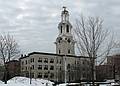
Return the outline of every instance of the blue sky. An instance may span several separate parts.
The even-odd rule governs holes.
[[[60,17],[63,5],[64,6],[66,6],[70,13],[70,20],[74,28],[74,22],[77,17],[81,14],[85,16],[98,16],[104,19],[104,28],[106,28],[110,30],[112,32],[114,32],[116,38],[119,42],[120,32],[120,0],[0,0],[0,33],[2,34],[9,33],[14,36],[14,37],[20,46],[22,53],[28,53],[34,51],[48,52],[52,52],[55,53],[55,45],[54,43],[58,34],[58,30],[57,26],[60,21]]]

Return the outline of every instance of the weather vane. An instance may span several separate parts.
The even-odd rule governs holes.
[[[65,8],[67,7],[63,6],[64,11],[67,9]]]

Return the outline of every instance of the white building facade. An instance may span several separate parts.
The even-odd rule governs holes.
[[[90,78],[90,62],[89,58],[80,56],[76,56],[75,53],[75,42],[73,38],[72,31],[72,26],[69,20],[69,13],[64,6],[62,13],[61,14],[61,20],[58,26],[59,33],[55,43],[56,45],[56,54],[51,53],[35,52],[30,53],[27,55],[23,56],[22,55],[20,59],[21,67],[21,75],[28,77],[38,78],[47,79],[53,81],[60,82],[64,82],[66,80],[67,82],[71,82],[83,80],[86,80]]]

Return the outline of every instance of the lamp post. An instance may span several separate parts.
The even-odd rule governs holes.
[[[30,75],[29,73],[30,77],[30,84],[32,84],[32,78],[31,71],[32,67],[30,65]]]
[[[48,80],[50,80],[50,71],[48,71]]]
[[[48,83],[47,81],[46,86],[48,86],[49,80],[49,75],[50,71],[48,71]]]

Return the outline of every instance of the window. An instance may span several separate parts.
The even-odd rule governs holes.
[[[34,62],[34,58],[31,58],[31,63]]]
[[[54,66],[50,66],[50,70],[54,70]]]
[[[23,70],[24,70],[24,67],[20,68]]]
[[[41,69],[42,71],[42,65],[40,65],[39,64],[38,69]]]
[[[39,58],[38,62],[42,62],[42,58]]]
[[[33,57],[33,61],[34,63],[34,59]]]
[[[70,69],[70,64],[68,64],[67,67],[67,69]]]
[[[32,65],[31,69],[34,69],[34,65]]]
[[[61,64],[61,58],[59,63]]]
[[[26,73],[26,77],[29,77],[29,73]]]
[[[58,58],[56,62],[58,65],[59,60],[58,62]]]
[[[77,61],[77,64],[81,63],[79,62],[81,61]]]
[[[82,71],[85,71],[85,68],[82,68]]]
[[[25,62],[27,65],[27,60]]]
[[[67,25],[66,28],[67,28],[67,32],[69,32],[69,25]]]
[[[54,63],[54,59],[50,59],[50,63]]]
[[[59,55],[61,53],[60,49],[59,51]]]
[[[44,70],[48,70],[48,65],[45,65]]]
[[[60,69],[61,71],[61,67],[60,65]]]
[[[38,76],[38,78],[42,78],[42,73],[39,73]]]
[[[85,64],[84,60],[82,63],[83,64]]]
[[[34,73],[31,73],[31,77],[34,78]]]
[[[27,72],[27,68],[26,66],[26,70]]]
[[[84,74],[83,72],[83,78],[87,77],[86,76],[85,72]]]
[[[74,79],[74,75],[72,73],[71,78],[73,81]]]
[[[54,73],[51,73],[50,76],[50,78],[54,78]]]
[[[61,34],[62,32],[62,25],[61,27]]]
[[[70,53],[70,49],[68,49],[68,55]]]
[[[44,61],[46,63],[48,63],[48,58],[45,58]]]
[[[57,41],[60,43],[60,40]]]
[[[48,78],[48,73],[45,73],[44,76],[44,78]]]

